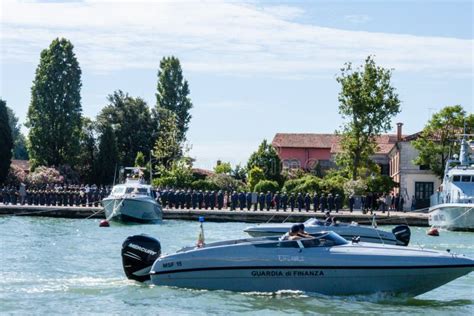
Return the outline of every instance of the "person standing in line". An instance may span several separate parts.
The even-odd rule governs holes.
[[[297,198],[298,211],[301,212],[302,209],[304,205],[304,199],[302,194],[300,193],[298,193]]]
[[[247,210],[250,211],[251,211],[252,203],[252,194],[251,192],[247,192],[246,195]]]
[[[311,198],[309,194],[310,193],[306,193],[304,199],[305,208],[306,212],[309,212],[311,208]]]
[[[332,194],[330,193],[329,193],[327,201],[328,205],[328,209],[330,213],[331,213],[334,208],[334,198]]]
[[[336,194],[334,199],[335,209],[336,213],[338,213],[338,212],[342,207],[342,200],[339,194]]]
[[[317,193],[318,192],[315,192],[312,199],[313,201],[314,210],[316,213],[319,209],[319,197]]]
[[[238,194],[239,207],[241,211],[243,211],[246,205],[246,196],[244,192],[245,191],[240,191]]]
[[[231,197],[231,205],[230,209],[232,210],[236,210],[238,201],[238,195],[236,191],[233,191]]]
[[[284,190],[281,197],[281,203],[283,210],[284,211],[286,212],[288,205],[288,196],[286,192]]]
[[[252,192],[252,203],[254,207],[254,211],[257,211],[257,205],[259,196],[258,195],[256,192]]]
[[[327,207],[327,199],[326,194],[323,193],[321,196],[320,201],[321,207],[321,211],[324,213],[326,211]]]
[[[20,204],[23,205],[25,204],[26,196],[27,192],[26,191],[26,185],[22,182],[21,184],[20,182],[19,192],[20,200]]]
[[[264,209],[265,200],[265,196],[263,192],[262,191],[259,195],[259,207],[260,211],[263,211]]]
[[[352,213],[354,209],[355,199],[354,194],[351,194],[349,198],[349,209],[351,213]]]
[[[214,210],[214,208],[216,204],[216,193],[215,191],[211,191],[210,195],[209,200],[210,209],[213,210]]]
[[[200,191],[197,193],[198,209],[202,209],[203,208],[203,204],[204,196],[202,190],[198,190]]]
[[[266,210],[269,211],[271,207],[272,199],[273,201],[272,193],[269,191],[267,191],[267,193],[265,197],[266,206]]]
[[[217,205],[219,210],[221,210],[223,208],[224,204],[224,194],[221,189],[220,191],[219,189],[217,196]]]
[[[196,210],[196,208],[198,204],[198,194],[196,190],[192,190],[191,201],[193,211],[195,208]]]
[[[206,190],[204,193],[203,197],[204,209],[207,210],[210,205],[210,195],[209,191]]]
[[[277,191],[275,194],[273,199],[276,211],[278,212],[280,208],[281,204],[281,197],[279,192]]]
[[[289,196],[289,201],[291,212],[293,212],[295,207],[295,203],[296,199],[294,193],[291,193],[290,198]]]

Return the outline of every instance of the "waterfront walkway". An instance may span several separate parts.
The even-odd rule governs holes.
[[[232,210],[228,209],[216,210],[168,209],[163,209],[163,219],[194,220],[198,220],[199,216],[204,216],[206,221],[223,222],[247,222],[252,223],[275,222],[303,222],[310,217],[325,218],[324,213],[311,211],[277,211],[276,210],[264,211]],[[102,207],[49,206],[31,205],[2,205],[0,207],[0,215],[57,217],[68,218],[105,218]],[[411,226],[428,226],[428,214],[416,212],[391,212],[389,213],[375,212],[377,225],[388,225],[407,224]],[[337,213],[333,212],[331,214],[337,220],[341,222],[350,222],[354,221],[360,224],[371,224],[373,215],[369,214],[364,214],[359,211],[350,212],[346,209]]]

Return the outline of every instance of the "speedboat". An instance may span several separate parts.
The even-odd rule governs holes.
[[[217,242],[184,248],[171,255],[161,255],[161,246],[159,241],[146,235],[129,236],[123,243],[121,252],[124,271],[129,279],[160,285],[195,289],[224,290],[248,292],[273,292],[281,290],[294,290],[319,293],[326,295],[352,295],[382,293],[393,295],[416,296],[429,291],[467,274],[474,270],[474,260],[448,251],[439,251],[370,243],[349,242],[333,232],[322,232],[301,240],[281,240],[277,237],[261,237]]]
[[[360,237],[360,241],[393,245],[407,246],[410,240],[411,233],[409,227],[406,225],[398,225],[390,232],[367,226],[360,226],[354,222],[349,224],[345,223],[329,223],[321,221],[315,218],[311,218],[304,222],[305,229],[308,233],[313,234],[325,231],[332,231],[349,241],[356,237]],[[282,223],[278,224],[262,224],[246,228],[244,231],[253,237],[264,236],[270,236],[281,235],[289,231],[293,223]]]
[[[431,198],[431,206],[429,209],[429,226],[442,228],[455,231],[474,231],[474,159],[472,156],[472,150],[464,135],[461,141],[460,157],[456,155],[446,163],[442,187],[440,191],[435,193]]]
[[[127,222],[150,223],[160,221],[162,218],[162,210],[161,206],[156,199],[156,194],[152,187],[146,184],[140,179],[127,179],[125,183],[114,186],[109,196],[103,199],[102,202],[107,220],[115,220]]]

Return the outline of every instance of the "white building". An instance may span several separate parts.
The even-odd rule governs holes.
[[[426,166],[421,166],[414,164],[414,160],[418,157],[418,151],[412,146],[411,141],[415,140],[419,135],[419,133],[402,137],[401,131],[403,123],[397,123],[398,128],[397,133],[398,137],[397,142],[390,151],[388,155],[390,160],[389,166],[390,170],[390,175],[395,182],[399,183],[399,188],[395,188],[394,192],[400,194],[404,199],[404,210],[410,210],[414,206],[415,209],[419,209],[429,207],[430,197],[437,189],[441,184],[441,180]]]

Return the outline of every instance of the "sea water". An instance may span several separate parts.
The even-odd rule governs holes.
[[[112,223],[111,227],[100,229],[98,220],[3,216],[0,220],[0,314],[36,314],[40,315],[61,314],[104,314],[165,315],[313,315],[317,314],[412,315],[416,314],[435,315],[474,315],[474,272],[432,291],[414,298],[389,297],[381,295],[370,295],[335,297],[292,291],[283,291],[275,293],[240,293],[225,291],[194,290],[141,284],[126,279],[122,269],[120,252],[122,243],[126,237],[135,234],[145,233],[160,239],[163,253],[171,253],[184,246],[195,244],[199,233],[199,223],[187,221],[164,221],[160,224],[148,225],[126,225]],[[426,236],[426,228],[412,227],[411,246],[452,251],[474,257],[474,233],[453,232],[441,231],[439,238]],[[206,242],[235,238],[249,237],[242,230],[251,224],[241,223],[209,223],[204,223]]]

